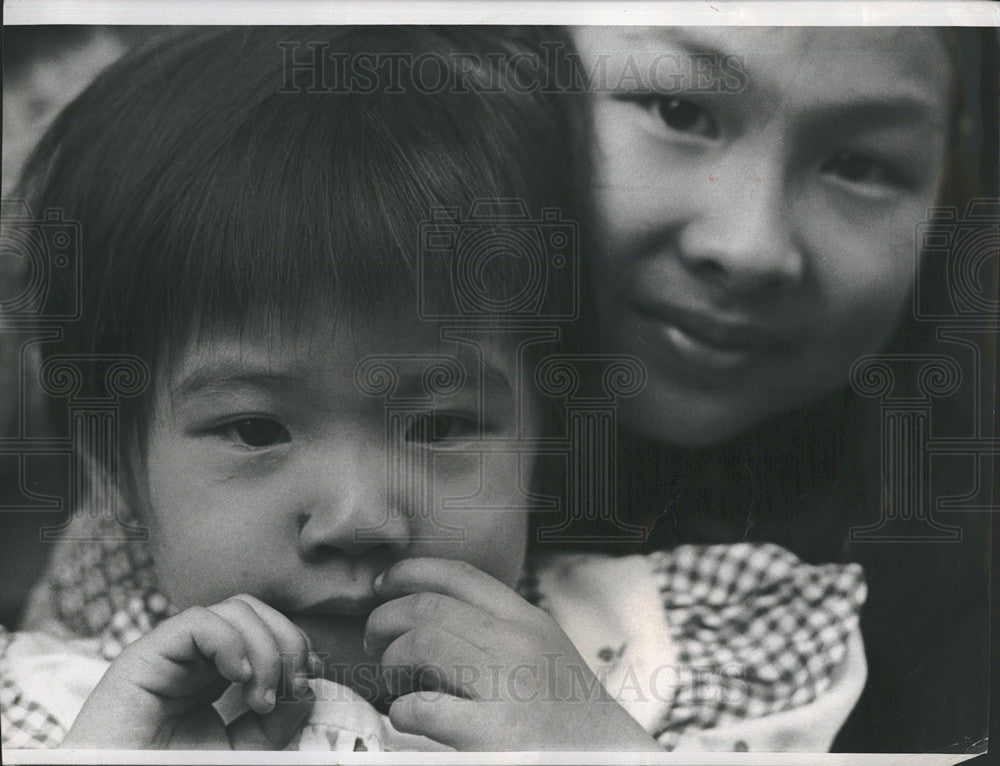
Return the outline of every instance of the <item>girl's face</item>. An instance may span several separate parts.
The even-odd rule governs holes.
[[[410,322],[408,326],[387,320],[377,333],[360,327],[350,330],[318,330],[310,337],[277,343],[280,333],[215,336],[191,348],[157,392],[141,497],[150,528],[158,586],[176,607],[213,604],[239,593],[250,593],[280,610],[310,635],[316,651],[328,654],[328,675],[361,690],[373,678],[344,677],[345,668],[372,667],[362,651],[361,638],[367,613],[375,606],[372,580],[399,558],[426,556],[464,560],[511,586],[520,575],[526,540],[526,487],[532,461],[497,442],[534,436],[534,413],[516,397],[520,388],[513,356],[478,345],[439,341],[437,327]],[[448,378],[429,371],[444,355],[462,361],[465,379],[447,390]],[[358,362],[370,355],[384,356],[384,363],[362,376]]]
[[[933,204],[942,174],[951,118],[951,67],[944,46],[933,31],[912,29],[581,28],[574,34],[585,71],[596,78],[594,99],[596,200],[604,238],[594,265],[594,287],[606,350],[636,355],[647,365],[649,381],[643,393],[622,403],[626,423],[654,438],[682,446],[708,445],[726,439],[779,412],[800,406],[845,384],[852,361],[884,346],[906,306],[914,275],[914,231]]]

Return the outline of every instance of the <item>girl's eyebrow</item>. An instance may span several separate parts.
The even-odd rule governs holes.
[[[943,127],[947,125],[947,118],[940,106],[915,93],[901,92],[897,94],[876,95],[862,95],[842,101],[833,101],[811,105],[804,110],[804,115],[810,120],[823,123],[832,120],[839,124],[848,122],[861,125],[899,123],[911,124],[919,121],[922,128],[933,127]]]
[[[725,51],[700,38],[697,33],[692,33],[688,28],[678,27],[667,27],[627,34],[627,37],[637,40],[643,40],[648,43],[652,42],[657,44],[668,43],[673,44],[683,52],[689,54],[710,57],[717,60],[734,53]]]
[[[820,104],[810,110],[818,119],[827,120],[834,112],[839,118],[845,110],[851,110],[853,121],[903,122],[924,121],[934,127],[947,125],[947,116],[941,113],[941,106],[921,90],[898,83],[894,92],[862,93],[849,101]],[[624,35],[626,40],[639,46],[633,53],[640,55],[652,53],[651,46],[672,45],[685,54],[707,57],[716,62],[730,56],[744,56],[761,51],[732,49],[724,50],[712,42],[710,36],[698,28],[684,27],[659,27],[626,31]],[[774,55],[782,55],[778,50]]]

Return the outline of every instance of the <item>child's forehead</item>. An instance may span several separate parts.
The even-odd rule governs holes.
[[[164,381],[172,396],[177,397],[209,388],[223,388],[248,383],[294,389],[296,385],[323,384],[331,389],[340,385],[357,388],[359,375],[373,365],[382,370],[390,370],[403,381],[421,379],[448,369],[471,381],[482,382],[488,390],[505,392],[517,388],[517,365],[515,354],[497,337],[472,334],[467,339],[450,337],[435,323],[416,321],[404,322],[367,320],[349,325],[320,324],[293,332],[277,328],[203,333],[175,358]]]

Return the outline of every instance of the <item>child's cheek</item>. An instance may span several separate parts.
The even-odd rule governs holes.
[[[184,492],[178,488],[172,495],[170,503],[154,503],[149,510],[150,538],[157,588],[178,608],[217,603],[239,593],[254,593],[260,589],[260,567],[252,565],[254,560],[262,560],[255,541],[259,536],[247,518],[240,519],[230,513],[228,505],[213,494],[201,497],[195,492]]]
[[[442,539],[428,544],[421,554],[466,561],[511,587],[519,580],[526,547],[528,500],[521,488],[529,485],[530,460],[515,453],[502,453],[486,448],[474,452],[442,454],[436,461],[434,492],[435,512],[432,519],[443,525]],[[443,505],[445,500],[450,500],[445,511]]]
[[[212,449],[204,450],[202,456],[206,470],[213,481],[223,483],[238,481],[252,482],[271,477],[286,463],[286,457],[282,450],[272,450],[253,452],[238,447],[215,445]]]

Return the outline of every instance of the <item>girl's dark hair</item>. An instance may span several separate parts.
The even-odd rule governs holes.
[[[337,318],[415,316],[421,258],[419,229],[435,207],[446,206],[468,213],[474,199],[518,198],[535,221],[543,207],[553,207],[572,220],[577,182],[569,162],[580,143],[571,136],[579,125],[560,96],[531,85],[543,72],[533,61],[547,32],[483,27],[368,27],[214,28],[187,30],[154,42],[110,67],[62,113],[41,141],[21,177],[20,192],[36,212],[55,207],[82,228],[82,322],[70,329],[62,348],[97,354],[134,354],[150,365],[153,381],[196,334],[222,326],[241,329],[248,320],[315,321],[315,312],[331,310]],[[121,418],[140,451],[152,397],[151,392],[122,403]],[[507,258],[481,275],[491,289],[503,292],[524,279],[524,258]],[[328,64],[329,79],[297,64],[322,57],[349,65],[367,62],[368,73],[345,82]],[[447,306],[451,284],[442,262],[422,287]],[[392,62],[371,77],[376,54]],[[430,58],[435,78],[417,69]],[[84,395],[102,384],[97,379],[86,381]],[[53,286],[68,296],[75,286],[66,283]]]

